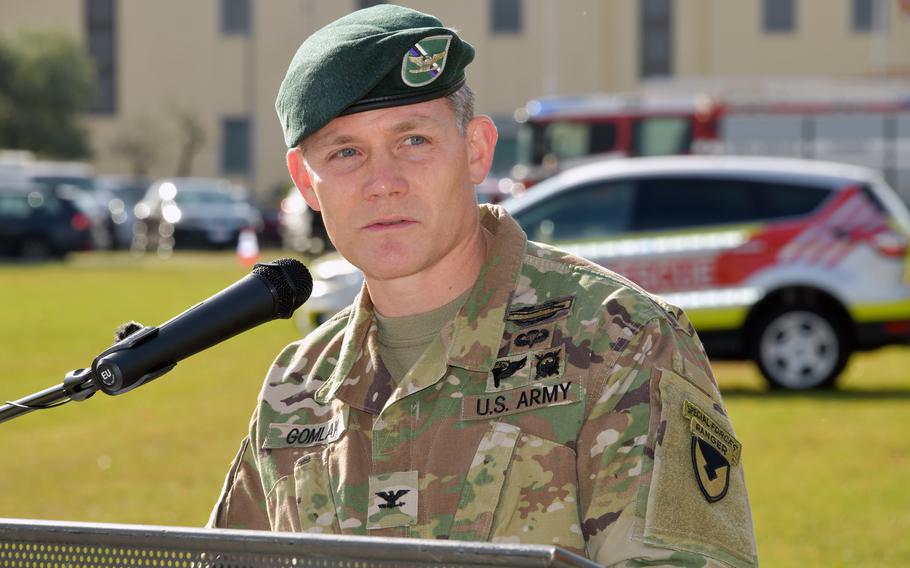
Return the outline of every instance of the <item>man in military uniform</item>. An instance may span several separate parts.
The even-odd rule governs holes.
[[[341,253],[364,272],[366,284],[353,305],[280,353],[269,371],[253,418],[210,521],[210,526],[373,536],[552,544],[610,565],[751,566],[757,561],[738,443],[700,343],[685,314],[603,267],[527,239],[517,224],[498,206],[477,207],[473,187],[485,178],[492,160],[497,131],[488,117],[473,116],[472,94],[465,84],[464,67],[473,59],[474,49],[433,17],[396,6],[382,5],[353,13],[316,32],[300,46],[278,94],[277,107],[287,141],[289,172],[311,208],[322,212],[330,238]]]

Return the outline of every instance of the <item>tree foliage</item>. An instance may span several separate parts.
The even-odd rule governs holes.
[[[94,93],[94,76],[92,62],[84,47],[74,38],[64,33],[52,31],[26,31],[9,38],[0,38],[0,148],[30,150],[42,156],[57,158],[83,158],[89,155],[88,135],[78,122],[78,114],[90,108]]]

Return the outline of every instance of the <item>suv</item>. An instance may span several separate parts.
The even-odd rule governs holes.
[[[68,252],[95,249],[92,221],[81,204],[64,193],[41,186],[16,183],[1,183],[0,188],[0,256],[11,256],[33,261],[64,257]]]
[[[910,337],[910,291],[906,261],[910,214],[891,188],[873,171],[853,166],[791,159],[727,157],[675,157],[606,161],[566,171],[507,204],[507,208],[532,240],[547,242],[606,266],[685,309],[712,358],[753,359],[773,386],[795,389],[831,386],[844,367],[851,352],[907,342]]]
[[[587,258],[613,270],[686,310],[712,359],[753,359],[772,386],[793,389],[832,386],[853,351],[907,343],[910,338],[910,276],[906,264],[910,212],[876,172],[854,166],[790,159],[690,156],[608,160],[568,170],[534,186],[531,190],[502,204],[532,240],[548,243]],[[354,295],[353,268],[343,270],[337,258],[313,269],[334,277],[316,281],[311,310],[330,304],[333,310],[348,304]],[[326,318],[324,313],[304,315],[309,324]]]

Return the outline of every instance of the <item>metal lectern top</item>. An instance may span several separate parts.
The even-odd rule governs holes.
[[[0,565],[21,568],[143,567],[166,568],[336,567],[357,568],[388,567],[493,567],[515,566],[528,567],[597,567],[595,563],[554,546],[445,541],[435,540],[279,533],[256,531],[86,523],[68,523],[15,519],[0,519]]]

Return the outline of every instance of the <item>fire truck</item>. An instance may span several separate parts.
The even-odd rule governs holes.
[[[704,80],[650,85],[631,93],[548,97],[532,100],[514,113],[519,125],[517,140],[517,162],[511,177],[525,188],[571,166],[603,158],[690,154],[726,154],[794,157],[847,163],[878,169],[904,200],[910,202],[910,79],[871,80],[805,79],[791,78],[768,79]]]

